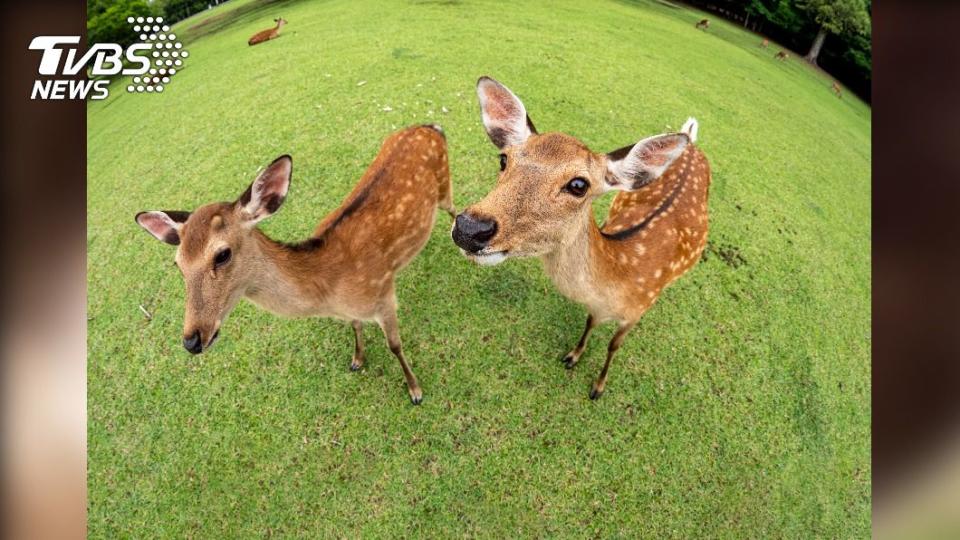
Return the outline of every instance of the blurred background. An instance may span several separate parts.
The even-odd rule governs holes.
[[[81,538],[85,537],[86,497],[86,310],[85,108],[83,102],[29,100],[30,89],[37,76],[38,58],[27,46],[36,35],[81,35],[85,34],[83,2],[45,0],[0,7],[2,19],[11,23],[1,36],[4,80],[0,86],[3,140],[0,167],[3,235],[2,358],[0,377],[2,408],[2,466],[3,538]]]
[[[959,229],[956,219],[960,197],[960,138],[958,96],[960,72],[948,66],[960,66],[960,49],[957,45],[953,21],[960,17],[960,5],[954,2],[882,2],[874,7],[874,63],[877,76],[873,91],[875,122],[874,147],[873,443],[874,485],[874,533],[882,538],[955,538],[960,536],[960,426],[960,336],[960,287],[956,278],[960,273],[960,257],[952,247]]]

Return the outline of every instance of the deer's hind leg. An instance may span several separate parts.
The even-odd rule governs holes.
[[[447,172],[444,179],[441,179],[439,183],[438,206],[441,209],[447,212],[452,218],[456,218],[456,210],[452,198],[452,187],[449,175]]]
[[[441,199],[438,204],[439,208],[447,212],[450,217],[455,219],[456,215],[456,209],[452,201],[452,197],[448,191],[445,199]]]
[[[396,312],[396,299],[393,290],[390,290],[388,301],[382,306],[380,315],[377,320],[387,340],[389,348],[397,358],[403,371],[411,401],[415,405],[419,405],[422,400],[422,391],[414,374],[405,358],[402,348]]]
[[[357,371],[361,369],[364,363],[365,357],[364,347],[362,335],[362,322],[359,320],[352,320],[351,325],[354,331],[355,339],[355,350],[351,361],[350,368],[351,371]]]

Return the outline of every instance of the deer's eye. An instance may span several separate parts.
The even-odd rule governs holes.
[[[505,170],[507,162],[507,157],[504,153],[499,155],[500,165],[500,170],[503,171]]]
[[[564,190],[565,191],[577,197],[583,197],[586,193],[590,186],[589,182],[585,179],[581,177],[575,177],[565,185]]]
[[[230,248],[225,248],[216,253],[214,260],[214,268],[218,268],[222,266],[228,262],[231,258],[232,253]]]

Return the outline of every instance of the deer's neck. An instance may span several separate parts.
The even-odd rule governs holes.
[[[322,313],[330,292],[329,283],[321,252],[325,249],[323,244],[310,245],[309,241],[297,247],[293,247],[274,241],[258,230],[254,230],[253,239],[254,255],[246,289],[246,296],[257,305],[276,314],[288,316],[308,316]]]
[[[593,314],[593,306],[603,305],[602,297],[605,293],[595,285],[601,282],[597,277],[597,270],[605,264],[607,258],[613,256],[603,249],[604,240],[595,222],[592,213],[588,207],[576,226],[570,230],[557,249],[541,257],[546,272],[564,295],[579,303],[586,304]]]

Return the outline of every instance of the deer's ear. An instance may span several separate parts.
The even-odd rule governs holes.
[[[628,146],[607,154],[607,173],[605,177],[606,190],[615,189],[629,191],[641,188],[660,177],[681,154],[696,135],[696,121],[688,129],[686,125],[683,132],[659,135],[642,140],[632,146]]]
[[[164,242],[175,246],[180,244],[180,237],[179,232],[191,213],[182,211],[146,211],[138,213],[135,217],[136,222],[155,237]]]
[[[283,155],[273,161],[253,182],[241,196],[236,203],[242,218],[252,224],[272,215],[277,211],[283,202],[289,189],[292,172],[292,158],[288,155]]]
[[[495,80],[485,76],[479,79],[477,85],[477,92],[481,109],[482,120],[487,133],[494,145],[501,149],[510,146],[522,143],[532,134],[536,133],[536,129],[530,119],[522,102],[506,87]]]

